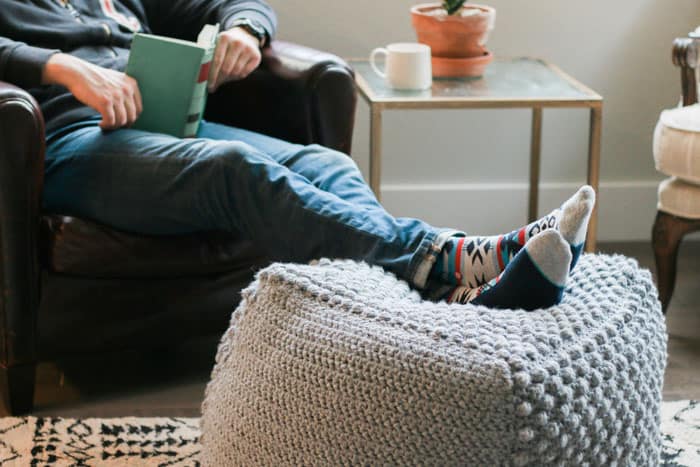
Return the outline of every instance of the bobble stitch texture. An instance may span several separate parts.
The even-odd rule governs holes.
[[[311,265],[274,264],[259,272],[254,283],[243,291],[243,298],[221,340],[212,377],[206,391],[201,422],[203,448],[202,461],[204,466],[295,465],[516,465],[520,466],[617,465],[658,466],[661,442],[659,430],[661,391],[666,360],[667,331],[650,273],[622,256],[583,255],[571,276],[562,303],[550,309],[529,312],[427,302],[393,275],[363,263],[322,259]]]

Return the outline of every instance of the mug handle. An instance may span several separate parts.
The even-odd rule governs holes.
[[[370,64],[375,73],[381,77],[386,79],[386,73],[380,70],[376,63],[376,59],[378,55],[388,56],[388,50],[385,48],[376,48],[371,52],[370,59]]]

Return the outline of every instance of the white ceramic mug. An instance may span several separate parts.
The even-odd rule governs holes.
[[[393,43],[384,48],[378,48],[372,51],[370,58],[370,64],[375,72],[387,81],[392,88],[403,90],[423,90],[431,87],[432,81],[431,50],[428,45],[416,43]],[[385,71],[380,70],[375,60],[381,55],[385,55]]]

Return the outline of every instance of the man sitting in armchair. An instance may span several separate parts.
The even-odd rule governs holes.
[[[218,231],[252,240],[269,261],[305,262],[320,257],[357,259],[386,268],[432,299],[499,307],[535,309],[560,302],[569,272],[581,251],[595,194],[586,186],[558,209],[531,224],[504,235],[468,237],[455,229],[437,228],[417,219],[393,217],[380,204],[347,154],[319,145],[295,144],[234,126],[202,121],[196,138],[182,139],[130,128],[143,109],[138,83],[124,73],[134,32],[146,32],[192,40],[205,24],[219,23],[222,27],[210,77],[212,90],[252,82],[247,77],[261,64],[261,48],[271,44],[276,26],[274,11],[261,0],[0,0],[0,133],[7,139],[0,142],[0,260],[8,259],[0,275],[0,313],[4,313],[0,345],[0,370],[6,373],[13,410],[20,412],[31,408],[38,323],[45,323],[42,340],[56,336],[51,345],[74,350],[68,331],[80,327],[80,338],[98,347],[124,341],[125,328],[106,325],[104,303],[96,303],[80,316],[70,315],[78,299],[109,288],[113,295],[127,296],[124,286],[145,282],[125,306],[113,305],[110,313],[127,317],[140,332],[157,321],[143,318],[149,311],[128,309],[162,278],[147,282],[152,267],[141,267],[135,276],[103,274],[110,261],[102,261],[92,283],[93,263],[78,272],[48,267],[50,279],[43,281],[41,305],[61,299],[39,320],[37,255],[37,231],[39,204],[45,213],[60,214],[62,219],[83,219],[116,229],[103,235],[119,245],[128,233],[145,238],[188,238],[194,234]],[[262,100],[283,99],[291,68],[272,87],[249,87],[259,92],[236,95],[242,104],[224,109],[229,115]],[[163,302],[153,313],[175,309],[193,329],[206,319],[206,312],[194,316],[173,300]],[[80,236],[74,249],[64,249],[64,259],[86,251]],[[217,309],[233,306],[233,296],[217,295]],[[72,294],[60,294],[66,281],[83,288]],[[456,200],[448,209],[469,209],[468,200]],[[279,117],[266,109],[262,126]],[[269,66],[274,67],[274,56],[263,49]],[[227,107],[214,96],[209,107]],[[200,251],[188,244],[195,260]],[[174,275],[187,273],[181,263]],[[123,259],[114,261],[133,272]],[[213,297],[209,283],[201,289]],[[51,230],[48,239],[62,237]],[[39,103],[40,113],[28,93]],[[58,311],[71,318],[61,320]]]
[[[137,81],[123,73],[133,33],[142,30],[191,40],[206,23],[223,24],[210,75],[212,91],[228,81],[243,79],[261,63],[261,48],[274,37],[276,21],[273,11],[263,0],[75,0],[43,0],[39,2],[0,0],[0,79],[30,90],[41,106],[47,127],[43,206],[46,210],[92,219],[124,231],[155,235],[171,235],[213,230],[239,232],[258,241],[271,260],[302,262],[321,256],[360,259],[383,267],[423,291],[431,278],[436,284],[430,291],[433,297],[463,302],[472,301],[490,306],[537,308],[559,302],[567,274],[581,250],[593,201],[593,191],[585,187],[559,209],[534,223],[506,235],[468,238],[454,229],[439,229],[417,219],[393,217],[379,204],[349,156],[317,145],[298,145],[229,126],[203,122],[196,138],[184,139],[129,128],[143,110]]]

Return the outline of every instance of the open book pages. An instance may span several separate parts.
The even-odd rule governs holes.
[[[205,25],[201,31],[198,36],[197,43],[199,46],[207,48],[215,47],[218,35],[220,31],[220,26],[218,23],[215,25]]]

